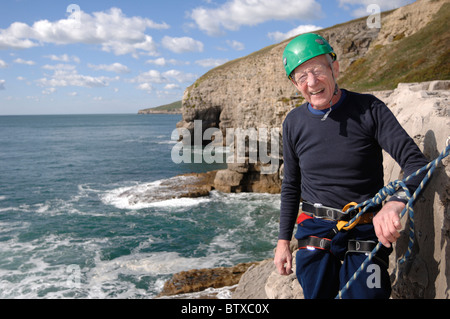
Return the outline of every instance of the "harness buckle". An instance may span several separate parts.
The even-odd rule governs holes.
[[[331,209],[326,209],[326,214],[327,218],[333,220],[337,219],[337,218],[336,214],[337,215],[335,211]]]

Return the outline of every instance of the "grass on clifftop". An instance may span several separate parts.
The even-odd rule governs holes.
[[[406,37],[402,34],[394,36],[393,42],[384,46],[378,45],[373,48],[363,57],[354,62],[339,79],[340,86],[352,90],[361,91],[394,89],[401,82],[420,82],[436,80],[450,80],[450,34],[449,30],[450,10],[450,3],[445,3],[430,23],[413,35]]]

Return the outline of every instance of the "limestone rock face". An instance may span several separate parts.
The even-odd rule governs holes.
[[[397,264],[397,259],[404,255],[408,244],[409,224],[408,218],[404,217],[405,228],[390,261],[393,281],[393,298],[450,298],[450,279],[447,267],[450,255],[450,158],[446,157],[438,166],[428,184],[414,206],[415,242],[410,260],[402,265]],[[434,160],[445,148],[450,137],[450,81],[433,81],[423,83],[401,84],[384,100],[402,125],[430,161]],[[393,161],[387,153],[384,158],[385,183],[404,177],[398,164]]]

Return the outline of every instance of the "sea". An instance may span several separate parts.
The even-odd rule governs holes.
[[[172,139],[172,133],[181,119],[179,114],[113,114],[109,115],[70,115],[0,116],[0,299],[153,299],[160,293],[165,282],[178,272],[194,269],[232,266],[244,262],[257,261],[272,257],[277,238],[280,195],[250,193],[228,194],[214,190],[206,197],[165,199],[155,195],[171,191],[162,186],[165,181],[181,174],[194,172],[198,173],[224,168],[226,163],[174,163],[170,154],[178,141]],[[230,298],[231,292],[226,290],[218,294],[219,298]]]

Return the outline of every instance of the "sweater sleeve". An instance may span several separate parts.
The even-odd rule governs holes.
[[[294,148],[293,140],[290,134],[289,123],[289,119],[283,123],[283,149],[284,171],[284,175],[282,184],[281,195],[280,220],[280,224],[279,239],[291,240],[296,219],[298,214],[301,191],[301,177],[299,165],[299,160]]]
[[[394,115],[386,105],[378,99],[373,104],[372,113],[376,121],[376,129],[375,136],[379,144],[385,151],[389,153],[394,160],[400,165],[404,173],[404,179],[429,163],[414,141],[402,127]],[[405,183],[411,194],[416,190],[426,173],[424,173],[412,178],[409,182]]]

